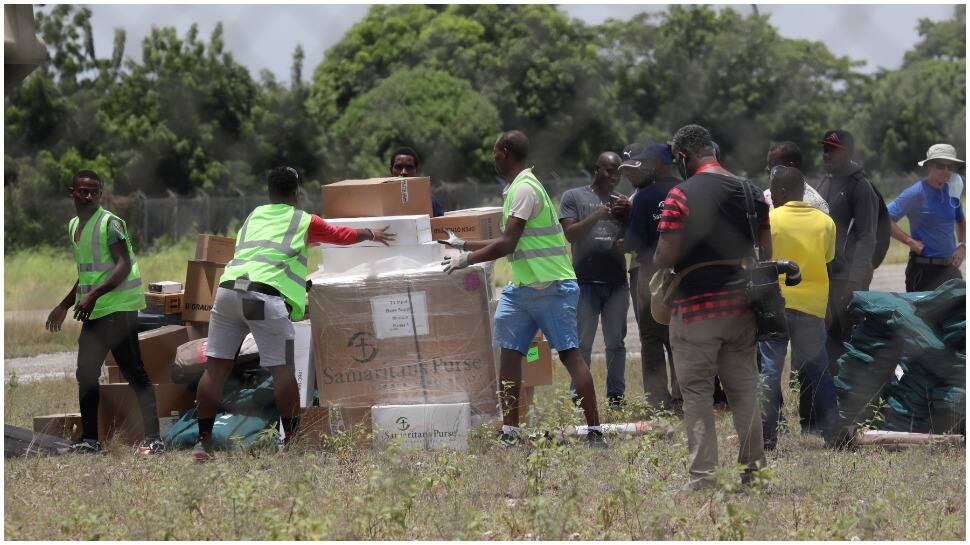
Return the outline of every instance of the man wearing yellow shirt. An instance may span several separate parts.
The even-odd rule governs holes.
[[[837,419],[837,401],[832,377],[827,368],[825,319],[829,285],[827,265],[835,256],[836,227],[831,218],[804,201],[804,178],[797,168],[776,165],[769,174],[771,198],[775,206],[770,215],[772,258],[795,261],[801,267],[802,281],[796,286],[780,285],[784,297],[792,347],[791,370],[799,374],[802,393],[800,403],[810,403],[810,410],[801,412],[810,415],[825,436],[829,436]],[[782,396],[781,377],[789,340],[759,342],[762,361],[762,388],[763,436],[766,450],[774,449],[777,442],[777,429]]]

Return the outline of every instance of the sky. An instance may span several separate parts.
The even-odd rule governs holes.
[[[257,78],[262,69],[271,70],[279,81],[288,81],[292,52],[298,43],[305,49],[304,79],[308,79],[328,48],[339,40],[348,29],[366,14],[369,5],[109,5],[91,5],[96,54],[100,57],[110,57],[115,27],[124,28],[127,33],[126,55],[140,61],[140,43],[152,26],[174,26],[182,36],[192,23],[198,23],[201,37],[207,37],[217,22],[223,21],[226,49]],[[894,69],[900,66],[904,54],[918,39],[916,24],[921,17],[937,20],[949,18],[953,12],[953,5],[758,5],[761,14],[771,14],[770,20],[783,36],[823,41],[834,54],[866,61],[863,72],[872,72],[880,68]],[[662,11],[666,5],[593,5],[571,4],[559,6],[571,17],[595,24],[610,18],[628,18],[641,11]],[[733,8],[750,14],[751,4],[739,4]]]

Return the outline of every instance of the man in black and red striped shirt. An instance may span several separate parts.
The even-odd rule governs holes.
[[[745,278],[739,262],[744,258],[754,258],[753,242],[746,212],[743,183],[749,184],[755,203],[762,259],[770,259],[770,230],[767,205],[761,192],[749,182],[735,176],[718,164],[709,131],[698,125],[687,125],[677,131],[672,144],[674,159],[685,181],[671,190],[666,198],[658,228],[660,236],[653,262],[660,267],[672,267],[677,272],[702,263],[736,259],[739,265],[712,265],[698,267],[683,278],[674,297],[669,334],[676,373],[683,397],[684,419],[689,441],[690,487],[694,489],[712,487],[717,460],[717,446],[712,398],[715,374],[719,377],[728,399],[739,439],[739,462],[747,467],[743,480],[748,481],[753,470],[764,463],[761,416],[758,400],[759,374],[757,366],[756,325],[744,292]]]

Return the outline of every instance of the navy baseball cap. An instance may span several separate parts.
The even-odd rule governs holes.
[[[653,144],[645,147],[636,154],[621,164],[621,167],[639,167],[643,161],[652,160],[656,160],[664,164],[672,164],[673,158],[669,144]]]

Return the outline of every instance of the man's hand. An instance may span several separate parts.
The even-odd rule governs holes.
[[[924,249],[924,244],[920,241],[912,238],[908,245],[912,251],[918,255],[922,253]]]
[[[472,252],[463,251],[457,256],[446,256],[442,262],[442,264],[446,273],[451,274],[453,271],[469,267],[469,257]]]
[[[93,291],[84,295],[74,308],[74,319],[81,321],[86,321],[94,309],[99,296]]]
[[[388,242],[396,240],[396,234],[392,232],[388,231],[389,227],[390,226],[380,229],[371,230],[372,234],[372,240],[384,244],[385,246],[389,246]]]
[[[45,324],[45,328],[50,332],[55,333],[61,330],[62,325],[66,318],[68,308],[58,304],[50,313]]]
[[[629,199],[625,196],[621,196],[612,204],[612,215],[619,219],[623,219],[628,216],[631,204]]]
[[[962,265],[965,260],[966,250],[966,246],[962,244],[957,246],[953,256],[953,261],[952,265],[958,268]]]
[[[448,237],[447,239],[438,241],[439,243],[448,245],[460,250],[464,250],[466,245],[467,241],[463,239],[458,237],[449,229],[445,229],[446,234],[447,232]]]

